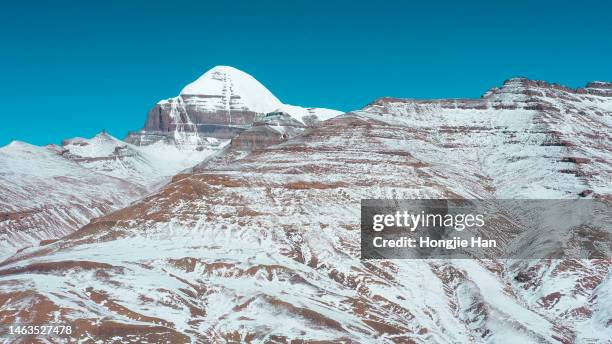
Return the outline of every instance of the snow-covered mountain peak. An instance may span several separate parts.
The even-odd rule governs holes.
[[[27,148],[28,147],[33,145],[31,145],[22,141],[13,140],[8,144],[2,147],[0,147],[0,152],[2,152],[12,150]]]
[[[110,156],[114,154],[119,147],[125,147],[127,144],[105,132],[101,132],[89,139],[80,137],[64,140],[62,143],[63,149],[68,150],[73,155],[81,157],[98,158],[104,156]]]
[[[147,146],[139,147],[120,140],[105,132],[101,132],[89,139],[79,137],[63,141],[60,149],[54,149],[57,153],[90,169],[99,173],[136,182],[147,189],[156,187],[171,176],[198,163],[221,148],[223,143],[219,142],[215,145],[208,142],[203,142],[198,150],[180,149],[176,146],[161,142]]]
[[[94,139],[102,141],[121,141],[105,131],[101,131],[103,132],[100,132],[94,136]]]
[[[339,115],[344,112],[329,109],[297,106],[283,103],[262,84],[249,74],[229,66],[216,66],[185,87],[178,96],[159,101],[149,112],[143,130],[130,133],[125,140],[137,146],[148,145],[157,141],[171,142],[190,149],[200,146],[207,138],[230,139],[251,127],[256,116],[278,111],[285,112],[298,121],[308,126],[312,126],[319,122]]]
[[[273,95],[269,90],[252,76],[235,68],[227,66],[216,66],[205,73],[193,82],[184,87],[180,94],[183,96],[195,95],[216,98],[223,101],[224,109],[228,110],[239,108],[256,112],[269,112],[277,108],[282,104],[280,100]]]
[[[95,135],[90,139],[86,139],[82,137],[77,137],[70,139],[64,140],[64,142],[77,141],[85,140],[106,141],[113,141],[122,142],[122,141],[105,131],[101,131]]]

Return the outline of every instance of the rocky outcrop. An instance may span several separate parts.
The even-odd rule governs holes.
[[[296,120],[286,113],[282,112],[274,112],[258,117],[251,127],[234,138],[231,142],[231,147],[241,150],[247,150],[247,151],[260,149],[271,145],[283,142],[301,133],[306,129],[307,125]]]
[[[585,88],[580,88],[576,90],[579,93],[583,93],[600,96],[605,97],[612,97],[612,82],[595,81],[587,84]]]
[[[232,108],[226,109],[212,109],[198,106],[204,96],[192,95],[186,95],[179,98],[173,98],[163,102],[158,103],[154,108],[150,110],[144,128],[148,132],[156,132],[169,133],[177,131],[182,132],[198,132],[203,136],[224,139],[230,139],[251,125],[257,113],[249,110]]]

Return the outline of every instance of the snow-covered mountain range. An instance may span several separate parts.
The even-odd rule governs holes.
[[[244,144],[245,140],[237,140],[235,144],[246,150],[257,148],[256,142],[280,142],[289,138],[284,132],[301,131],[307,126],[339,114],[339,111],[315,108],[304,108],[283,104],[253,77],[232,67],[217,66],[186,86],[178,97],[160,101],[149,114],[145,130],[128,135],[124,142],[103,132],[90,139],[78,138],[64,140],[61,146],[53,145],[38,147],[20,142],[14,142],[0,150],[0,216],[0,259],[8,257],[19,249],[63,236],[88,223],[91,219],[121,208],[164,185],[172,176],[201,162],[229,144],[229,139],[248,129],[244,136],[250,137],[250,144]],[[205,131],[211,126],[220,127],[214,116],[227,119],[225,126],[234,136],[218,135]],[[171,110],[153,119],[153,112],[172,103]],[[290,122],[269,121],[280,116],[292,118]],[[250,114],[240,124],[236,121],[245,113]],[[278,116],[266,116],[267,112],[277,111]],[[262,130],[250,129],[253,123]],[[158,127],[151,123],[160,121]],[[186,107],[176,105],[186,103]]]
[[[360,199],[382,198],[574,199],[579,198],[612,199],[612,83],[595,82],[580,90],[522,78],[511,79],[477,99],[420,100],[380,98],[364,108],[320,122],[311,121],[280,106],[272,95],[261,90],[260,84],[227,67],[216,67],[183,90],[179,97],[158,104],[149,115],[144,131],[128,140],[143,146],[122,143],[105,135],[94,138],[95,154],[80,139],[52,149],[34,147],[61,172],[65,163],[104,180],[129,181],[135,190],[127,206],[96,218],[72,234],[36,247],[26,247],[0,264],[0,324],[42,322],[54,319],[76,325],[75,338],[104,341],[119,338],[136,341],[185,343],[232,342],[276,343],[325,341],[343,343],[602,343],[612,338],[611,260],[506,260],[360,260]],[[157,188],[159,177],[146,175],[147,150],[157,145],[182,152],[193,152],[211,137],[233,140],[180,166],[195,165]],[[3,183],[27,183],[17,162],[8,159],[25,153],[5,152],[10,146],[0,150]],[[29,205],[25,190],[14,203],[25,209],[45,205],[44,199]],[[22,188],[35,191],[39,185],[30,183]],[[79,194],[78,190],[65,189],[66,194]],[[1,188],[1,198],[10,193]],[[116,159],[94,159],[111,155]],[[145,197],[138,190],[149,190]]]
[[[37,246],[39,242],[58,238],[68,234],[88,223],[91,219],[121,208],[163,186],[175,174],[197,164],[215,152],[219,151],[226,142],[217,142],[199,150],[183,150],[171,145],[160,142],[147,146],[135,146],[119,140],[105,133],[101,133],[91,139],[76,138],[64,141],[62,146],[51,145],[40,147],[21,142],[14,142],[0,149],[0,228],[0,259],[4,259],[25,246]]]

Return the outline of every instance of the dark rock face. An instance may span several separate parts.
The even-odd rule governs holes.
[[[589,189],[587,189],[579,193],[579,196],[582,197],[586,197],[592,194],[593,192],[593,190]]]
[[[209,109],[198,106],[206,96],[191,96],[187,95],[175,98],[156,104],[149,112],[144,127],[144,132],[131,132],[125,140],[131,144],[146,145],[160,140],[171,141],[174,132],[201,134],[203,136],[221,139],[229,139],[234,137],[251,126],[257,113],[252,111],[240,110]]]
[[[144,129],[148,131],[170,132],[176,130],[194,131],[206,133],[214,137],[217,130],[222,127],[247,127],[251,125],[257,113],[252,111],[240,110],[204,109],[198,106],[198,101],[201,96],[182,96],[181,99],[172,99],[167,102],[156,104],[154,108],[149,111],[147,119],[145,123]]]
[[[167,111],[163,111],[162,104],[156,104],[148,113],[146,121],[144,127],[145,130],[150,131],[154,131],[167,132],[173,130],[174,126]]]
[[[253,124],[252,127],[241,133],[231,141],[231,146],[239,150],[257,150],[271,145],[280,143],[294,137],[304,131],[307,126],[294,119],[288,114],[281,112],[273,112],[257,118]]]
[[[231,146],[241,150],[252,150],[280,143],[286,140],[286,135],[284,135],[280,132],[268,126],[255,126],[250,129],[240,134],[231,141]]]

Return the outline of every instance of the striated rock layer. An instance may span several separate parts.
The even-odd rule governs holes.
[[[272,112],[258,117],[249,129],[241,133],[231,140],[231,147],[240,150],[248,151],[265,147],[283,142],[302,133],[307,126],[303,123],[296,120],[286,113],[282,112]]]

